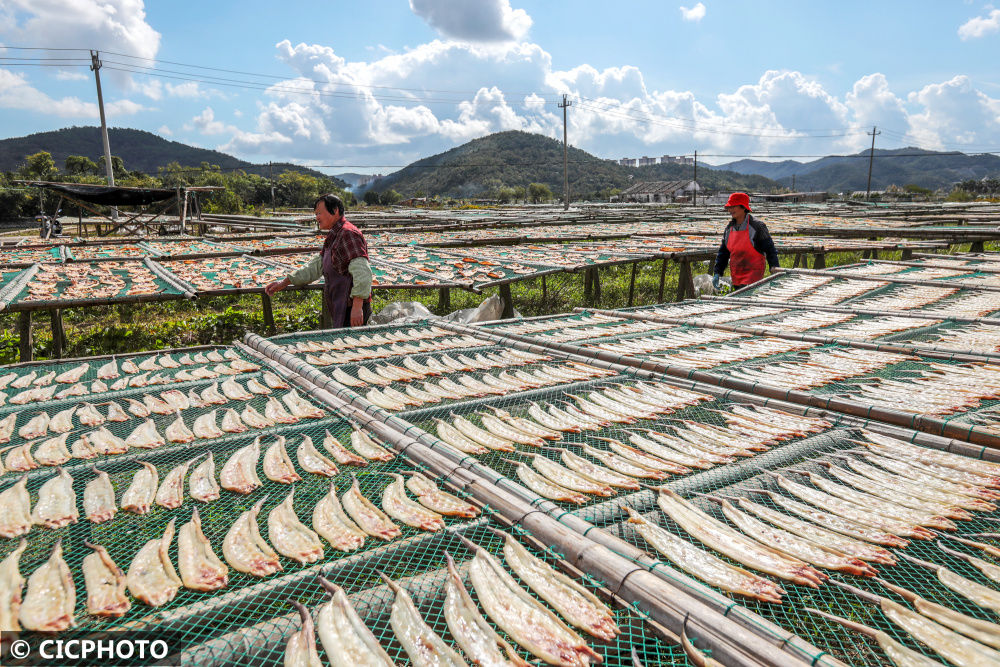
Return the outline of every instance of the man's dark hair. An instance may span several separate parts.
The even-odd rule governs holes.
[[[341,199],[336,195],[332,194],[326,194],[321,196],[314,202],[314,206],[320,202],[323,202],[326,209],[330,214],[335,214],[339,211],[342,216],[345,212],[344,204]]]

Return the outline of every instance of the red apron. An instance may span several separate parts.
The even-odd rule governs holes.
[[[730,272],[733,287],[744,286],[757,282],[763,278],[766,265],[765,257],[754,248],[749,236],[749,222],[743,231],[730,230],[727,240],[727,248],[730,253]]]

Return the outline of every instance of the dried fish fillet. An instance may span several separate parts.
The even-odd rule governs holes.
[[[633,528],[658,552],[687,573],[720,589],[766,602],[780,603],[784,591],[775,583],[748,570],[731,565],[702,549],[674,535],[646,519],[630,508],[626,507],[629,516],[628,525]]]
[[[27,476],[23,475],[17,482],[0,493],[0,537],[11,538],[28,533],[33,525],[30,503],[30,496],[27,490]]]
[[[268,537],[271,543],[278,552],[291,559],[301,563],[310,563],[315,562],[323,557],[323,547],[318,535],[309,528],[300,522],[294,510],[294,488],[282,503],[276,506],[268,515]]]
[[[339,472],[335,464],[316,449],[310,437],[304,434],[302,441],[297,448],[296,453],[299,465],[307,472],[328,477],[333,477]]]
[[[188,469],[197,457],[174,467],[166,476],[160,485],[155,498],[156,504],[169,509],[174,509],[183,505],[184,495],[184,480],[187,474]]]
[[[477,607],[465,587],[450,554],[446,551],[448,575],[445,581],[445,589],[444,616],[452,635],[464,652],[474,664],[481,665],[528,667],[529,663],[521,658],[509,643],[499,636],[480,614]]]
[[[283,665],[287,667],[322,667],[316,646],[314,625],[308,609],[296,600],[289,601],[299,613],[302,628],[290,635],[286,644]]]
[[[315,506],[312,517],[313,529],[336,549],[340,551],[353,551],[363,546],[366,535],[345,513],[337,496],[335,483],[331,481],[330,490]]]
[[[358,429],[354,429],[351,434],[351,445],[357,453],[368,460],[383,461],[390,461],[394,459],[396,455],[375,442],[368,434]]]
[[[256,469],[260,451],[260,438],[258,437],[253,443],[238,450],[231,455],[224,465],[220,475],[220,479],[222,488],[242,494],[247,494],[260,487],[263,483],[257,475]]]
[[[73,481],[72,476],[59,466],[56,475],[48,480],[40,487],[37,501],[32,511],[32,522],[37,525],[43,525],[48,528],[57,529],[76,522],[79,516],[76,504],[76,495],[73,489]]]
[[[614,620],[613,614],[598,598],[579,584],[529,553],[524,547],[510,536],[506,534],[503,551],[507,564],[516,575],[572,625],[600,639],[611,640],[621,632]]]
[[[19,614],[22,598],[22,592],[25,581],[19,570],[19,560],[27,545],[26,540],[22,538],[19,543],[0,563],[0,632],[7,633],[15,633],[20,631]]]
[[[44,466],[58,466],[70,460],[71,454],[67,447],[67,441],[70,433],[63,433],[59,436],[50,438],[42,442],[35,451],[33,457],[38,463]]]
[[[273,481],[284,484],[290,484],[303,479],[297,474],[285,448],[285,438],[278,435],[276,440],[269,446],[264,455],[263,462],[263,469],[266,477]]]
[[[353,667],[363,665],[367,667],[394,667],[394,663],[368,628],[358,616],[343,590],[338,586],[319,576],[320,583],[331,595],[330,601],[320,606],[316,621],[318,633],[328,659],[333,667]]]
[[[210,543],[201,528],[201,520],[196,508],[189,522],[182,526],[178,534],[178,564],[182,584],[188,589],[202,591],[212,591],[225,587],[228,582],[228,568],[214,553]]]
[[[282,397],[282,401],[287,405],[292,415],[299,418],[321,418],[325,416],[325,412],[302,397],[298,393],[295,389],[292,389]]]
[[[326,430],[323,445],[326,450],[334,459],[337,464],[344,465],[354,465],[363,467],[368,464],[366,459],[351,452],[344,446],[331,434],[329,430]]]
[[[148,448],[155,448],[165,444],[165,440],[158,432],[154,422],[150,419],[146,419],[143,424],[136,428],[125,440],[126,445],[131,447]]]
[[[343,508],[356,525],[369,535],[388,541],[401,535],[399,527],[394,524],[391,519],[360,493],[360,486],[356,476],[352,475],[352,484],[349,490],[343,494],[341,501]]]
[[[84,544],[94,551],[85,557],[82,562],[86,593],[86,609],[89,614],[101,617],[121,617],[131,608],[131,603],[126,594],[126,575],[114,562],[104,547],[86,542]]]
[[[93,523],[98,524],[112,519],[116,515],[115,493],[108,474],[92,466],[95,476],[86,486],[84,491],[83,504],[86,517]]]
[[[268,576],[283,569],[277,554],[267,543],[260,534],[256,518],[267,498],[265,495],[249,510],[245,511],[239,516],[225,536],[223,543],[223,555],[227,563],[238,571],[260,577]]]
[[[215,471],[214,456],[212,452],[208,450],[206,460],[199,464],[192,472],[189,478],[189,493],[192,498],[201,502],[210,502],[220,498],[220,488],[215,478]]]
[[[48,632],[59,632],[76,625],[74,614],[76,594],[71,573],[62,556],[61,538],[56,543],[48,560],[28,577],[27,590],[20,608],[19,618],[22,626],[28,630]]]
[[[516,642],[535,656],[551,664],[583,667],[602,660],[601,656],[588,646],[582,638],[565,624],[551,611],[542,605],[519,586],[494,557],[478,547],[470,565],[470,578],[480,603],[488,616]]]
[[[450,516],[458,516],[466,518],[476,517],[480,512],[476,506],[438,488],[434,483],[419,472],[405,471],[409,476],[406,482],[406,488],[418,497],[418,501],[427,508],[439,514]]]
[[[161,538],[149,540],[139,551],[130,564],[126,577],[128,588],[131,594],[139,600],[153,607],[158,607],[172,600],[183,583],[177,575],[168,553],[174,534],[175,519],[171,519],[167,525]]]
[[[395,597],[390,616],[390,624],[397,639],[403,647],[413,664],[419,667],[467,667],[457,652],[445,643],[425,622],[407,592],[385,575],[380,575],[394,593]]]
[[[436,531],[444,528],[444,522],[441,515],[409,499],[406,494],[404,478],[400,474],[391,474],[393,481],[383,490],[382,501],[382,507],[385,513],[407,525],[429,531]]]
[[[149,512],[153,504],[158,487],[158,474],[155,466],[143,461],[139,461],[142,468],[136,472],[130,485],[122,495],[120,503],[122,509],[142,515]]]

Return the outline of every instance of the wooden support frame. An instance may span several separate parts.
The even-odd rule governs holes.
[[[693,298],[695,294],[691,264],[689,261],[680,261],[677,290],[676,295],[676,301],[683,301],[689,295]]]
[[[499,293],[502,303],[503,308],[502,310],[501,319],[510,319],[514,317],[514,309],[512,296],[511,292],[510,283],[505,283],[500,285],[499,286]]]
[[[813,269],[825,269],[826,267],[825,253],[816,253],[814,257]]]
[[[633,306],[638,262],[633,262],[631,266],[631,272],[627,304],[628,308]]]
[[[19,360],[23,362],[33,361],[32,315],[31,311],[23,311],[19,313],[18,321],[19,343]]]
[[[664,258],[662,261],[661,266],[658,294],[657,303],[663,303],[665,284],[665,278],[667,267],[668,259]]]
[[[450,311],[451,307],[450,296],[450,288],[443,287],[445,288],[439,288],[438,293],[439,297],[438,306],[439,311],[443,313]]]
[[[59,309],[53,309],[50,312],[53,346],[53,356],[57,359],[62,359],[64,350],[67,342],[63,324],[62,311]]]
[[[276,332],[276,327],[273,314],[273,309],[272,298],[265,292],[261,292],[262,304],[262,311],[264,324],[268,331],[272,333],[272,334]]]

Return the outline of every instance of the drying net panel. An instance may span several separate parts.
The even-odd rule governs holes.
[[[155,274],[143,262],[122,260],[56,265],[43,265],[14,301],[18,304],[55,303],[66,301],[83,301],[106,302],[127,297],[181,297],[181,292]]]

